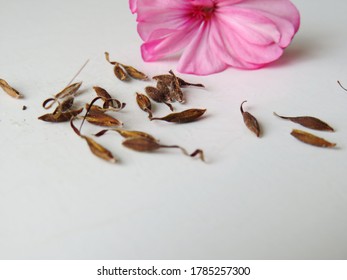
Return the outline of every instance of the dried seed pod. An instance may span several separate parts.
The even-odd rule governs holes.
[[[106,127],[121,126],[124,124],[120,121],[111,116],[104,113],[100,113],[95,111],[90,110],[88,114],[86,115],[84,119],[90,123],[97,125]]]
[[[175,100],[176,100],[181,103],[183,103],[185,102],[183,93],[180,87],[179,81],[172,70],[169,71],[169,72],[173,77],[174,78],[171,84],[171,97]]]
[[[126,138],[122,143],[124,146],[130,149],[141,152],[147,152],[157,150],[162,146],[159,143],[154,140],[148,138],[140,137],[136,137],[134,138]]]
[[[243,104],[248,101],[244,101],[241,103],[240,110],[242,114],[243,118],[245,124],[248,128],[250,130],[254,133],[255,133],[258,138],[260,135],[260,127],[256,118],[248,112],[244,112],[243,108]]]
[[[75,83],[70,85],[65,88],[60,92],[55,95],[56,100],[57,99],[62,99],[71,96],[76,96],[77,91],[78,91],[82,84],[82,82],[78,82],[80,83]]]
[[[127,74],[119,64],[117,64],[119,63],[115,64],[114,68],[114,72],[115,76],[120,80],[123,81],[127,80],[128,77]]]
[[[284,119],[289,120],[295,123],[297,123],[305,127],[310,128],[315,130],[326,131],[334,131],[334,129],[326,123],[317,118],[308,116],[290,117],[283,116],[279,115],[274,112],[273,114],[278,117]]]
[[[291,133],[292,136],[304,143],[319,147],[327,147],[329,148],[334,147],[337,145],[334,143],[329,142],[322,138],[316,136],[312,134],[300,130],[294,129]]]
[[[134,138],[126,138],[126,140],[124,140],[122,144],[126,147],[133,150],[140,152],[151,152],[157,150],[161,148],[175,148],[179,149],[186,155],[192,157],[194,157],[198,155],[201,160],[204,161],[204,154],[202,150],[198,149],[194,151],[194,152],[190,154],[183,148],[179,146],[175,145],[162,145],[158,143],[155,139],[146,138],[142,137],[136,137]]]
[[[96,86],[92,87],[95,91],[98,97],[99,97],[104,101],[103,108],[105,109],[112,108],[116,110],[114,111],[118,111],[124,108],[126,105],[125,103],[121,103],[119,100],[112,98],[110,94],[104,89],[100,87]]]
[[[173,76],[168,74],[163,74],[165,75],[158,75],[153,77],[154,80],[161,81],[165,83],[167,85],[171,85],[172,82],[174,78]],[[178,77],[177,78],[179,82],[180,87],[193,86],[200,87],[204,87],[204,85],[199,83],[190,83],[183,80],[182,78]]]
[[[42,105],[44,107],[42,108],[48,109],[52,107],[57,101],[58,103],[58,99],[63,99],[69,97],[73,97],[77,95],[77,91],[78,91],[82,84],[82,82],[78,82],[80,83],[75,83],[70,85],[66,87],[60,92],[55,95],[54,94],[54,98],[49,98],[44,101]]]
[[[151,120],[161,120],[169,122],[180,123],[184,123],[196,121],[199,118],[206,112],[206,109],[189,109],[181,112],[173,113],[161,118],[151,118]]]
[[[141,110],[142,110],[148,113],[148,117],[151,118],[152,118],[152,114],[151,107],[152,109],[151,103],[149,99],[146,95],[138,93],[136,93],[136,99],[137,103]]]
[[[117,64],[118,63],[114,61],[110,61],[109,54],[108,52],[103,53],[105,54],[105,57],[108,62],[113,65]]]
[[[83,110],[83,108],[79,108],[81,109],[72,110],[64,112],[55,113],[47,114],[44,115],[39,117],[38,119],[42,120],[42,121],[58,123],[59,122],[65,122],[70,121],[71,118],[76,116],[82,112]]]
[[[82,135],[78,129],[74,126],[73,121],[73,117],[70,121],[70,124],[76,134],[82,138],[85,139],[92,153],[98,157],[104,160],[109,162],[114,163],[116,162],[116,159],[111,152],[101,145],[92,139],[92,138]]]
[[[133,79],[144,80],[144,81],[148,80],[148,76],[131,66],[126,65],[122,64],[121,64],[122,66],[130,77],[135,78]]]
[[[4,91],[9,95],[14,98],[18,99],[23,97],[19,92],[8,84],[5,80],[1,79],[0,80],[0,86],[3,90]]]
[[[163,103],[169,107],[172,112],[173,110],[173,109],[172,105],[166,102],[166,96],[157,88],[151,86],[147,86],[145,89],[146,94],[154,101],[158,103]]]
[[[164,100],[163,102],[170,102],[174,101],[171,96],[171,94],[170,89],[168,85],[161,81],[158,81],[156,86],[159,91],[161,96],[163,96]]]
[[[59,104],[55,110],[54,110],[53,114],[55,118],[59,118],[60,114],[67,111],[72,107],[74,102],[74,98],[72,97],[68,97],[61,103],[59,103]]]
[[[132,131],[121,129],[105,129],[95,134],[95,136],[99,137],[103,135],[109,131],[114,131],[119,133],[122,137],[127,138],[139,138],[137,137],[145,138],[149,139],[153,141],[157,141],[153,136],[147,133],[139,131]]]

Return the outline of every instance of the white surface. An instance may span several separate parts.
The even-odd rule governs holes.
[[[177,125],[149,121],[135,103],[134,93],[149,84],[142,82],[121,83],[113,75],[111,66],[104,60],[103,51],[110,51],[111,58],[140,68],[151,76],[175,68],[175,61],[145,64],[141,59],[139,49],[141,42],[137,34],[135,18],[128,9],[127,1],[0,0],[0,76],[24,94],[26,99],[16,100],[0,93],[0,136],[1,175],[0,198],[0,259],[150,259],[205,259],[225,258],[232,259],[334,259],[347,257],[347,177],[346,173],[347,145],[347,94],[335,83],[338,78],[347,86],[346,46],[347,2],[338,0],[328,1],[294,1],[302,15],[302,26],[296,38],[280,60],[267,68],[255,71],[228,70],[222,73],[206,77],[184,76],[187,80],[205,83],[207,90],[187,89],[188,102],[184,105],[175,105],[177,110],[193,107],[207,107],[206,118],[196,123]],[[113,165],[103,162],[90,153],[85,142],[74,134],[68,124],[51,124],[38,121],[37,117],[45,113],[41,106],[42,101],[64,87],[88,58],[90,62],[78,78],[86,92],[79,100],[88,102],[94,95],[91,86],[96,85],[104,87],[114,96],[127,103],[126,109],[118,115],[128,129],[143,130],[153,134],[166,144],[179,144],[191,151],[198,147],[204,149],[208,164],[188,158],[173,150],[150,154],[140,154],[121,147],[121,138],[110,133],[99,140],[120,159],[120,164]],[[335,133],[314,133],[339,144],[337,149],[321,149],[302,144],[290,136],[290,130],[300,126],[274,117],[272,111],[286,115],[312,115],[321,118],[337,129]],[[263,136],[258,140],[244,127],[238,106],[244,99],[249,101],[244,107],[257,117],[263,129]],[[156,106],[156,115],[164,115],[169,112],[165,106]],[[100,129],[86,123],[84,133],[93,133]],[[22,112],[23,104],[29,108]]]

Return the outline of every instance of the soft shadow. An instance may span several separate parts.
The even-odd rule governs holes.
[[[284,52],[281,58],[274,62],[269,65],[268,68],[274,68],[286,66],[294,64],[300,61],[309,61],[319,57],[327,55],[333,51],[331,46],[329,44],[329,35],[325,34],[314,34],[310,33],[309,36],[305,35],[299,36],[296,37],[288,48]],[[324,38],[324,40],[321,39]]]

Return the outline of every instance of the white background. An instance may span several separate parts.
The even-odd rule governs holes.
[[[141,41],[136,31],[135,16],[130,13],[127,1],[57,0],[0,0],[0,76],[25,95],[24,100],[15,100],[0,91],[0,183],[0,259],[319,259],[339,259],[347,257],[347,176],[346,172],[347,148],[347,94],[335,83],[338,79],[347,86],[346,50],[347,2],[338,0],[328,1],[294,1],[302,15],[301,29],[281,59],[266,68],[255,71],[227,70],[219,74],[203,77],[180,75],[190,81],[205,83],[206,90],[191,88],[186,90],[187,104],[175,104],[176,109],[207,108],[206,117],[195,123],[180,125],[150,121],[135,103],[135,91],[142,91],[149,83],[137,81],[122,83],[115,78],[111,66],[104,60],[103,51],[109,51],[112,59],[135,66],[152,76],[175,68],[175,61],[144,63],[139,52]],[[52,124],[39,121],[37,117],[47,112],[41,106],[42,101],[63,89],[88,58],[89,63],[76,80],[83,81],[84,94],[78,99],[81,105],[95,97],[91,86],[98,85],[104,87],[114,96],[127,103],[127,107],[116,116],[125,123],[125,128],[141,130],[154,134],[164,144],[179,144],[191,151],[199,147],[205,151],[207,163],[186,157],[176,150],[165,150],[152,154],[141,154],[122,148],[120,136],[111,133],[98,140],[119,158],[119,163],[111,165],[91,155],[85,142],[74,134],[68,124]],[[322,149],[300,143],[290,135],[291,130],[300,126],[274,117],[272,111],[285,115],[311,115],[323,119],[336,129],[336,133],[312,132],[337,144],[337,149]],[[244,127],[238,106],[244,100],[248,100],[244,107],[258,118],[264,132],[259,140]],[[86,123],[82,132],[89,135],[98,131],[98,127]],[[169,112],[166,106],[155,105],[155,115],[162,116]]]

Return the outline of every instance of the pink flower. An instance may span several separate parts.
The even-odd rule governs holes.
[[[146,61],[155,61],[162,58],[174,55],[181,54],[178,64],[178,72],[204,75],[219,72],[230,66],[246,69],[256,69],[276,60],[281,56],[284,50],[290,43],[293,37],[298,30],[300,23],[300,16],[298,11],[289,0],[129,0],[131,12],[137,13],[138,32],[144,42],[141,48],[142,57]]]

